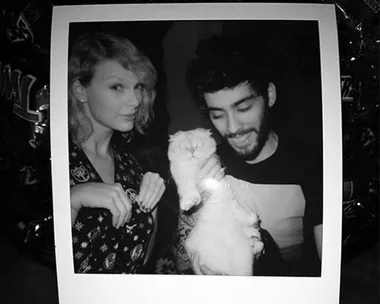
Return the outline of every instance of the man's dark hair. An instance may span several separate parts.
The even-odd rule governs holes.
[[[221,36],[214,36],[207,40],[201,40],[199,43],[195,53],[195,57],[191,60],[187,70],[187,83],[189,88],[195,99],[199,102],[201,106],[204,106],[204,93],[213,93],[223,89],[231,89],[244,82],[248,82],[259,96],[263,96],[267,100],[267,90],[269,82],[273,81],[272,76],[272,66],[268,54],[269,50],[265,46],[264,41],[260,41],[249,35],[223,35]]]

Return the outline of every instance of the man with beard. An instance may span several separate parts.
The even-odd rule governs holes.
[[[263,275],[313,276],[320,276],[320,262],[322,247],[322,163],[321,158],[312,156],[312,151],[293,139],[281,138],[270,126],[269,111],[275,104],[277,97],[276,87],[272,77],[271,65],[265,50],[259,42],[251,38],[247,39],[236,36],[218,36],[199,43],[195,56],[188,69],[187,80],[190,90],[206,112],[213,126],[222,139],[218,151],[222,165],[226,167],[226,175],[239,203],[246,205],[259,216],[266,252],[256,263],[256,274]],[[183,240],[192,227],[188,217],[180,216],[180,231]],[[180,268],[185,265],[186,257],[183,248],[179,247]],[[213,272],[207,269],[202,273],[207,274]]]

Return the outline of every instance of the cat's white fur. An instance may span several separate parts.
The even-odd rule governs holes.
[[[210,195],[199,211],[197,222],[185,242],[185,248],[191,258],[195,253],[199,254],[199,264],[204,265],[216,273],[231,275],[252,275],[253,269],[254,254],[259,253],[262,249],[257,215],[251,211],[246,210],[236,201],[233,191],[224,177],[222,180],[216,183],[211,183]],[[216,143],[209,130],[200,128],[188,131],[180,131],[171,136],[169,145],[168,154],[172,176],[176,183],[180,201],[180,209],[188,210],[201,202],[200,189],[204,189],[208,185],[197,185],[199,171],[205,161],[212,156],[216,157]]]

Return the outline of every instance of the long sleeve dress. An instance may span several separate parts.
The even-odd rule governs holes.
[[[112,214],[108,209],[100,208],[81,208],[72,229],[72,238],[74,261],[74,269],[76,273],[140,273],[143,269],[143,263],[147,253],[154,228],[154,220],[151,213],[143,213],[134,199],[138,193],[140,184],[143,174],[142,168],[133,156],[112,142],[113,147],[115,167],[115,183],[120,183],[127,194],[132,204],[132,215],[130,221],[118,229],[112,226]],[[92,182],[103,182],[101,178],[83,151],[75,144],[71,142],[69,159],[70,163],[70,187],[83,183]]]

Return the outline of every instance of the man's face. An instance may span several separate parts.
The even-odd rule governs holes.
[[[258,156],[266,141],[269,133],[268,124],[268,103],[263,96],[258,96],[249,83],[247,82],[239,85],[232,89],[225,89],[212,93],[205,93],[204,96],[210,119],[214,126],[236,152],[241,157],[245,160],[253,160]]]

